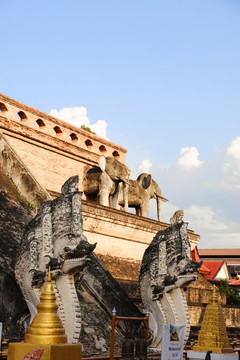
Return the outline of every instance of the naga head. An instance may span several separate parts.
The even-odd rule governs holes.
[[[31,263],[32,274],[37,277],[33,274],[37,271],[45,272],[47,267],[51,267],[53,277],[65,273],[76,273],[81,270],[88,262],[88,257],[96,247],[96,244],[90,244],[83,233],[81,206],[81,199],[82,193],[78,191],[78,176],[72,176],[62,187],[62,196],[43,204],[34,220],[30,223],[27,231],[25,235],[29,248]]]

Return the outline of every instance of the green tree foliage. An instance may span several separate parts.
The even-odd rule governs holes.
[[[238,289],[234,287],[229,285],[227,281],[228,280],[221,280],[219,289],[220,291],[224,291],[226,292],[227,300],[227,304],[230,305],[240,305],[240,294]]]
[[[84,125],[81,125],[81,129],[82,129],[89,132],[93,134],[97,134],[95,132],[90,129],[91,128]]]

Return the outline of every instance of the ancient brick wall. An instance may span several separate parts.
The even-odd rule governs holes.
[[[199,274],[198,273],[198,278],[196,283],[191,283],[188,288],[188,293],[187,291],[186,297],[189,304],[193,303],[193,304],[197,303],[206,304],[211,302],[213,286],[203,275]],[[226,293],[224,292],[218,292],[218,300],[219,304],[226,304]]]
[[[239,327],[240,321],[240,310],[239,306],[229,305],[221,305],[223,309],[224,317],[226,322],[226,326],[229,327]],[[207,304],[190,304],[188,305],[190,316],[191,322],[191,326],[200,326],[202,322],[204,313],[206,308]]]
[[[211,303],[212,291],[211,289],[204,289],[196,287],[190,287],[189,286],[188,291],[187,299],[189,303]],[[218,300],[220,304],[226,304],[226,295],[224,292],[220,292],[218,296]]]
[[[46,190],[60,192],[61,186],[70,176],[77,175],[82,179],[87,168],[98,164],[99,155],[112,156],[124,163],[125,159],[126,150],[122,147],[88,132],[67,123],[14,100],[6,96],[0,94],[0,129],[4,134],[20,156]],[[80,191],[81,189],[81,180],[80,182]]]

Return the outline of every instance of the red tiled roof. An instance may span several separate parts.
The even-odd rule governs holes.
[[[200,259],[197,246],[195,246],[193,250],[191,252],[191,256],[192,260],[197,261],[195,262],[200,262]]]
[[[239,257],[240,255],[240,250],[239,248],[237,249],[198,249],[200,257],[201,256],[205,256],[203,257],[212,256],[220,256],[225,257],[232,256]]]
[[[221,267],[223,263],[224,262],[218,262],[214,261],[214,262],[203,261],[203,265],[207,267],[210,271],[210,274],[204,276],[208,279],[212,279],[214,278]]]
[[[192,260],[197,261],[195,262],[199,262],[201,261],[199,257],[198,250],[197,246],[195,246],[195,247],[191,252],[191,256]],[[199,270],[199,273],[204,274],[202,275],[207,275],[211,273],[211,272],[206,266],[202,264]]]
[[[204,275],[210,275],[211,273],[211,271],[203,264],[202,264],[199,270],[200,273]]]
[[[236,286],[240,286],[240,279],[236,280],[235,280],[231,282],[229,282],[229,286],[230,285],[233,286],[231,285]]]
[[[220,285],[220,284],[222,280],[213,279],[207,278],[207,279],[211,284],[215,284]]]

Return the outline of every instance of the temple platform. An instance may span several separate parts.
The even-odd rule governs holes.
[[[237,353],[223,354],[215,353],[211,353],[211,360],[238,360],[238,355]],[[204,360],[206,356],[206,352],[189,351],[188,353],[187,351],[187,359],[192,360],[198,360],[202,359]]]
[[[81,350],[82,344],[39,344],[17,343],[10,343],[8,349],[8,355],[7,360],[21,360],[27,356],[27,354],[31,353],[38,348],[44,349],[40,360],[64,360],[68,359],[75,360],[81,360]],[[29,357],[29,359],[34,358],[35,357]]]

